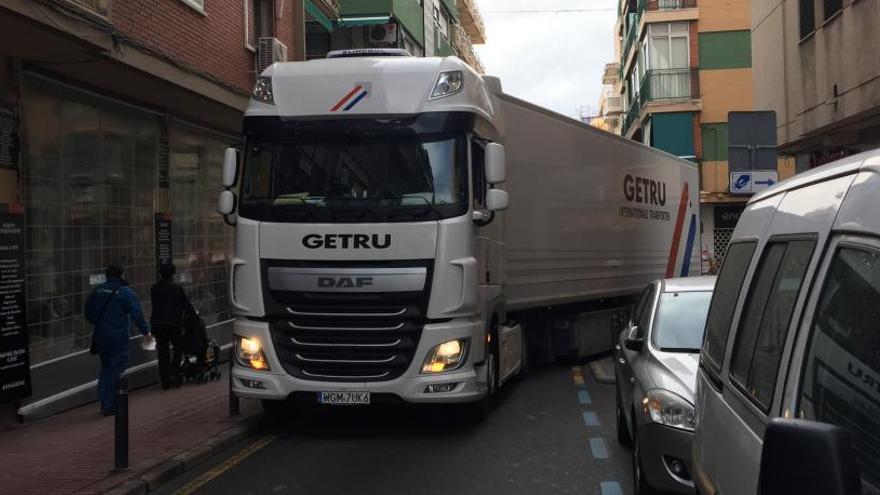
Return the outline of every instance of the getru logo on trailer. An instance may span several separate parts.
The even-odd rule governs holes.
[[[355,82],[352,90],[349,92],[330,109],[330,112],[338,112],[340,111],[347,112],[351,110],[363,100],[368,98],[372,93],[372,83],[364,82]]]
[[[391,234],[382,235],[378,234],[310,234],[303,237],[302,243],[306,248],[313,249],[387,249],[391,247]]]

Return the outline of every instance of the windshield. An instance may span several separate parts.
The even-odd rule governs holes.
[[[702,344],[705,324],[712,294],[709,290],[700,292],[683,292],[665,293],[661,295],[656,318],[652,332],[652,344],[661,351],[672,352],[698,352]]]
[[[317,220],[335,222],[404,221],[445,218],[462,215],[468,210],[467,171],[465,141],[463,137],[443,136],[420,136],[385,138],[360,138],[345,136],[344,138],[295,142],[268,142],[254,141],[248,144],[245,160],[245,173],[241,194],[241,213],[244,217],[269,221],[308,222]]]

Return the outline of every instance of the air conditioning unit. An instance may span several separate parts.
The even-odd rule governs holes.
[[[389,24],[378,25],[372,26],[369,30],[369,43],[386,44],[396,44],[398,40],[398,25],[391,23]]]
[[[272,37],[261,37],[258,41],[256,60],[256,73],[260,74],[271,65],[276,62],[287,62],[287,46],[276,38]]]

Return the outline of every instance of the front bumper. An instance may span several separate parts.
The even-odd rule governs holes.
[[[306,380],[292,376],[286,372],[279,361],[272,342],[268,323],[240,318],[234,321],[233,334],[261,341],[271,371],[255,371],[235,364],[232,370],[232,391],[238,397],[271,400],[286,400],[309,393],[344,391],[367,391],[378,396],[389,396],[413,403],[455,403],[472,402],[480,399],[486,395],[485,367],[473,364],[480,361],[482,356],[475,356],[475,352],[469,351],[465,365],[451,372],[428,375],[419,373],[421,366],[429,351],[435,346],[450,340],[465,338],[474,339],[481,335],[482,325],[477,319],[456,319],[449,322],[425,325],[415,355],[406,372],[398,378],[381,382],[338,382]],[[451,392],[426,393],[427,385],[457,383]],[[255,388],[257,382],[262,389]]]
[[[687,494],[694,494],[694,484],[692,479],[691,447],[694,433],[654,423],[639,424],[638,434],[639,448],[641,453],[643,470],[645,478],[654,489],[665,492]],[[674,474],[670,466],[674,459],[684,464],[686,471],[684,475]]]

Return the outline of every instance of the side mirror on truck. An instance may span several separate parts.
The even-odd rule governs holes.
[[[236,207],[236,197],[233,191],[225,190],[220,193],[218,200],[218,204],[217,211],[225,217],[231,214],[235,211]]]
[[[222,175],[223,186],[226,188],[231,188],[235,186],[238,169],[238,153],[236,149],[232,148],[227,148],[224,155]]]
[[[486,181],[491,184],[503,183],[506,179],[506,163],[505,150],[504,146],[496,143],[488,143],[485,148],[485,171]]]
[[[780,495],[811,494],[834,495],[858,495],[862,493],[861,479],[849,435],[842,429],[834,425],[796,419],[777,418],[771,421],[767,427],[764,437],[757,495]]]
[[[488,189],[486,197],[486,206],[488,210],[493,212],[505,210],[509,207],[509,196],[506,191],[498,189]]]

